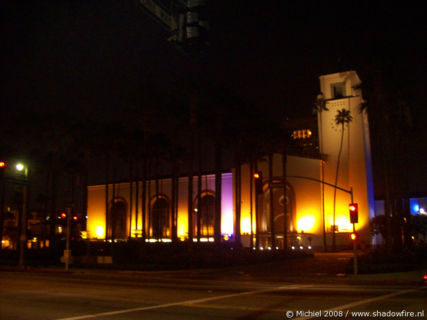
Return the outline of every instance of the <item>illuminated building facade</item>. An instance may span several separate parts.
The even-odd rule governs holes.
[[[185,240],[189,237],[188,198],[188,177],[179,177],[178,182],[175,210],[172,210],[173,181],[171,178],[146,180],[146,201],[136,201],[136,190],[139,189],[139,198],[143,189],[141,180],[137,189],[133,182],[132,190],[129,182],[116,183],[113,198],[113,184],[109,185],[110,198],[108,202],[109,219],[106,219],[105,185],[88,186],[88,220],[87,225],[89,238],[106,239],[123,239],[144,237],[147,242],[171,242],[175,232],[177,240]],[[201,178],[201,192],[199,197],[197,187],[193,188],[192,203],[193,212],[191,233],[195,239],[200,239],[201,242],[214,242],[215,206],[215,174],[203,174]],[[233,208],[232,177],[231,171],[221,174],[222,185],[221,196],[221,231],[223,237],[231,236],[233,232]],[[197,186],[199,177],[193,176],[193,186]],[[143,208],[145,202],[145,211]]]
[[[236,169],[232,168],[221,175],[221,211],[220,222],[221,241],[240,241],[243,246],[264,250],[280,248],[287,247],[323,247],[325,240],[329,247],[334,240],[338,248],[350,244],[349,234],[353,227],[350,222],[348,206],[352,201],[358,203],[359,217],[356,227],[363,243],[370,244],[369,221],[374,214],[374,203],[368,119],[366,112],[361,110],[362,96],[358,87],[360,81],[355,71],[320,76],[320,87],[325,108],[318,112],[316,119],[298,121],[288,126],[291,131],[285,160],[280,152],[268,155],[251,164],[243,164],[240,169],[240,182],[236,180]],[[189,177],[154,179],[137,182],[124,182],[109,185],[107,193],[105,185],[88,186],[88,237],[92,238],[117,240],[133,238],[142,238],[149,242],[163,242],[182,241],[191,238],[195,241],[213,242],[215,238],[215,223],[220,220],[215,215],[216,194],[214,173],[193,177],[192,195],[188,194]],[[343,125],[336,122],[337,115],[344,110],[350,120]],[[255,171],[262,173],[261,190],[256,189],[253,175]],[[340,188],[335,191],[331,185],[336,185]],[[140,195],[144,187],[145,197]],[[240,205],[236,206],[237,198]]]

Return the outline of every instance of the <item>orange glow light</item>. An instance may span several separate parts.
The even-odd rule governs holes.
[[[61,213],[61,218],[64,218],[62,219],[66,218],[66,213]]]
[[[95,230],[95,234],[96,238],[100,239],[105,237],[105,228],[104,230],[103,226],[96,226]]]
[[[78,217],[77,216],[73,216],[73,220],[77,221],[78,219]]]
[[[3,161],[0,161],[0,168],[4,168],[6,165],[7,164]]]
[[[259,179],[260,177],[259,173],[255,172],[253,175],[254,179]]]
[[[315,215],[311,214],[307,214],[298,218],[297,223],[297,228],[299,232],[312,232],[315,227],[316,223],[316,220]]]
[[[351,236],[351,240],[355,241],[357,239],[357,235],[354,233],[352,233]]]

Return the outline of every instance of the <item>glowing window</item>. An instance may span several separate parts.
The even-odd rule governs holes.
[[[151,220],[152,236],[157,239],[170,237],[170,233],[169,229],[170,227],[169,212],[169,202],[164,198],[159,197],[154,203],[152,207],[152,215]]]
[[[209,236],[214,234],[215,209],[215,196],[212,194],[204,194],[201,198],[199,209],[198,211],[195,211],[194,220],[194,234],[200,236]]]
[[[294,140],[301,139],[307,139],[311,137],[312,135],[312,131],[309,129],[304,129],[300,130],[294,130],[291,136]]]

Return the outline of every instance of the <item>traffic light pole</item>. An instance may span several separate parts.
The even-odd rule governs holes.
[[[354,275],[358,275],[358,264],[357,249],[357,245],[358,237],[356,237],[356,238],[353,242],[353,267]],[[353,231],[356,235],[356,230],[355,223],[353,223]]]
[[[330,183],[314,178],[302,176],[287,176],[287,178],[291,178],[304,179],[313,181],[321,183],[332,187],[342,191],[350,194],[351,198],[352,203],[353,201],[353,191],[352,187],[348,190]]]
[[[356,237],[356,238],[353,242],[353,267],[354,275],[358,275],[358,264],[357,249],[357,245],[358,237]],[[350,188],[351,202],[352,203],[354,203],[353,194],[353,188]],[[356,227],[354,222],[352,223],[353,227],[353,231],[355,235],[356,233]]]

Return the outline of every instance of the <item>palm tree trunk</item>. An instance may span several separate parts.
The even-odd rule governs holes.
[[[198,179],[197,200],[197,215],[196,213],[197,221],[197,241],[200,242],[201,228],[201,202],[202,182],[202,155],[201,140],[199,135],[198,140]]]
[[[323,134],[322,111],[323,113],[322,107],[319,111],[319,116],[320,138],[319,136],[320,142],[320,146],[322,147],[320,151],[321,159],[321,176],[322,182],[321,186],[322,200],[322,219],[323,243],[324,251],[327,252],[327,247],[326,226],[325,205],[325,186],[324,182],[325,176],[324,169],[325,163],[323,159]]]
[[[269,182],[270,200],[270,226],[271,244],[271,248],[275,248],[276,245],[275,232],[274,209],[274,203],[273,188],[271,187],[273,176],[273,155],[274,154],[270,153],[268,158],[269,164],[269,178],[270,184]]]
[[[221,152],[222,152],[221,144],[217,136],[215,163],[215,195],[216,193],[215,200],[215,217],[214,222],[214,240],[216,244],[220,244],[221,240],[221,209],[222,177],[221,166],[222,160],[222,156]]]
[[[254,241],[253,222],[253,173],[254,169],[253,168],[253,163],[251,159],[250,164],[249,181],[249,185],[250,209],[250,244],[251,250],[254,246]]]
[[[107,239],[109,234],[109,220],[110,222],[109,215],[109,175],[110,159],[110,155],[109,151],[107,151],[106,158],[106,162],[105,181],[105,230],[105,239]]]
[[[135,226],[136,236],[138,236],[138,225],[137,225],[139,213],[139,169],[139,160],[137,156],[135,163],[136,162],[134,166],[134,170],[133,175],[134,173],[133,179],[135,182]]]
[[[132,160],[130,157],[129,162],[129,181],[130,185],[129,192],[129,240],[132,236],[132,221],[133,201],[133,177],[134,179],[133,172]],[[137,195],[136,198],[138,197]]]
[[[241,169],[240,156],[237,152],[236,158],[235,181],[235,224],[234,233],[235,243],[239,248],[241,245],[241,232],[240,228],[241,220]]]
[[[151,190],[151,179],[147,179],[146,183],[148,183],[147,190],[147,195],[148,193],[147,199],[148,201],[147,206],[148,210],[147,219],[147,224],[146,236],[149,238],[153,237],[153,229],[152,220],[153,222],[152,215],[151,196],[152,195]],[[148,160],[150,162],[147,164],[148,170],[147,170],[151,175],[151,162],[152,161]]]
[[[147,195],[146,181],[147,173],[147,162],[145,157],[142,164],[143,166],[142,188],[141,202],[142,210],[142,222],[141,220],[142,226],[142,238],[145,244],[145,240],[147,236],[146,224],[147,210],[147,205],[146,201]],[[136,229],[138,226],[138,215],[136,215],[135,218],[135,223]]]
[[[191,130],[190,137],[190,157],[189,161],[190,167],[189,165],[188,186],[188,235],[189,247],[190,249],[193,243],[193,233],[194,229],[193,222],[193,186],[194,164],[194,130],[192,126],[190,129]]]
[[[113,158],[112,169],[112,201],[111,205],[113,209],[115,201],[116,195],[116,164],[114,160],[116,160],[114,156]],[[113,225],[113,217],[111,214],[110,218],[110,222],[111,236],[112,240],[115,240],[116,238],[116,234],[115,225]]]
[[[84,226],[85,230],[87,230],[87,218],[86,220],[87,214],[88,189],[89,171],[89,154],[87,151],[85,154],[85,164],[86,162],[85,170],[83,174],[82,183],[82,206],[84,221],[85,221]]]
[[[283,201],[284,209],[283,213],[284,215],[283,244],[283,249],[286,250],[288,249],[288,223],[287,196],[287,153],[286,146],[284,146],[282,154],[282,169],[283,175],[282,179],[283,187],[283,197],[284,197]]]
[[[175,243],[177,242],[177,212],[178,214],[177,208],[178,188],[178,184],[177,167],[176,163],[173,163],[172,174],[172,186],[171,207],[171,216],[172,242]],[[174,161],[176,161],[175,158]]]
[[[163,236],[161,225],[161,217],[160,215],[161,213],[159,209],[158,211],[153,213],[158,215],[154,220],[154,216],[152,220],[156,222],[156,225],[153,225],[153,231],[156,230],[157,236],[157,240],[160,240]],[[157,159],[156,170],[155,190],[156,196],[155,194],[155,199],[154,204],[158,204],[159,196],[159,188],[158,169],[157,171],[158,165],[158,161]]]
[[[344,132],[345,126],[344,128],[344,123],[342,123],[342,131],[338,156],[337,161],[337,165],[335,181],[334,186],[333,209],[333,242],[333,250],[336,250],[336,197],[338,180],[339,172],[340,161],[343,145]]]

